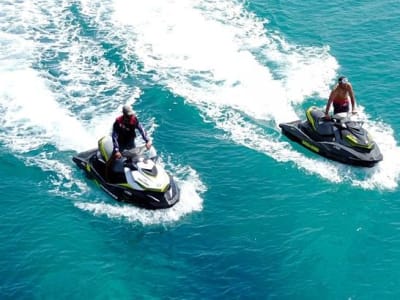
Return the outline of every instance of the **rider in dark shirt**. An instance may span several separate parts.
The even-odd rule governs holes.
[[[130,149],[135,147],[136,128],[137,129],[146,143],[146,147],[148,150],[152,146],[152,142],[148,137],[146,132],[140,123],[138,119],[129,105],[124,105],[122,110],[123,114],[121,116],[117,117],[113,125],[112,135],[114,152],[115,158],[119,159],[121,156],[121,152],[126,149]]]

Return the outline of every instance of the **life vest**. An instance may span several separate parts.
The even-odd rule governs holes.
[[[134,115],[133,114],[130,118],[128,125],[131,127],[136,128],[138,121],[137,122],[137,117]],[[123,127],[127,125],[124,121],[124,117],[125,116],[121,115],[116,120],[120,127]]]
[[[134,115],[130,117],[129,123],[125,122],[123,116],[120,116],[116,118],[116,122],[118,127],[117,132],[119,141],[122,142],[122,141],[126,141],[131,137],[136,137],[136,134],[135,129],[137,128],[138,122],[137,117]]]

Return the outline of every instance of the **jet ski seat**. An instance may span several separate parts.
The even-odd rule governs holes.
[[[320,110],[315,107],[310,107],[306,112],[307,121],[311,126],[319,135],[324,136],[330,136],[334,135],[333,122],[333,121],[325,119],[325,114]]]
[[[111,136],[105,136],[98,140],[98,158],[103,160],[105,163],[109,161],[109,160],[112,156],[113,150],[113,144]]]
[[[333,124],[333,122],[332,121],[320,120],[316,123],[316,132],[322,136],[329,136],[334,135]]]
[[[109,160],[112,158],[113,150],[113,144],[111,136],[105,136],[98,140],[98,150],[97,155],[98,159],[104,163],[104,165],[108,165],[107,180],[112,183],[121,183],[125,182],[124,167],[125,159]]]

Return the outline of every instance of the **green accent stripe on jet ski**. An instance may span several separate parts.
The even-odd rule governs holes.
[[[127,188],[132,189],[132,187],[127,183],[120,183],[116,185]]]
[[[307,118],[311,125],[314,130],[316,130],[315,122],[311,114],[311,112],[314,108],[315,107],[311,107],[307,109],[306,114]]]
[[[159,192],[166,192],[168,190],[169,184],[169,183],[164,186],[160,188],[159,189],[155,188],[154,189],[148,188],[144,186],[138,182],[137,183],[146,190],[148,191]],[[132,189],[132,187],[127,183],[121,183],[117,185],[127,188]]]
[[[373,145],[371,142],[366,145],[359,144],[358,140],[355,136],[351,134],[347,134],[345,137],[351,145],[362,148],[368,149],[372,149]]]
[[[319,152],[319,148],[315,146],[304,140],[302,140],[302,144],[313,151],[318,153]]]

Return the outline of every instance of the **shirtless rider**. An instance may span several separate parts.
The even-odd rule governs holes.
[[[330,94],[329,99],[326,106],[325,115],[329,119],[329,111],[331,104],[333,104],[334,114],[345,112],[350,112],[350,103],[349,99],[350,97],[352,112],[353,114],[357,113],[355,108],[356,102],[352,86],[346,77],[340,76],[338,79],[338,83],[333,89]]]

